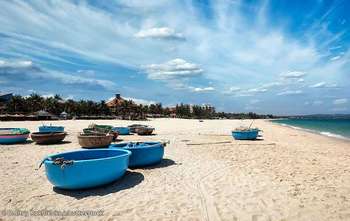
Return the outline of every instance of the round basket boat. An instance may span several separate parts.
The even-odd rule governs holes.
[[[250,129],[248,130],[236,130],[232,131],[232,136],[235,138],[233,139],[240,140],[255,140],[257,138],[259,131],[259,129]]]
[[[119,135],[128,135],[130,134],[130,130],[129,127],[115,127],[111,129],[113,130],[112,131],[118,132]]]
[[[55,187],[63,189],[81,189],[90,188],[110,183],[123,176],[128,167],[128,163],[131,152],[123,149],[100,149],[96,150],[80,150],[52,155],[45,158],[42,163],[45,165],[46,175],[48,179]]]
[[[64,127],[62,126],[46,126],[44,125],[39,127],[39,132],[64,132]]]
[[[30,131],[28,129],[24,128],[0,128],[0,144],[11,144],[22,143],[26,141],[29,136]]]
[[[140,128],[136,128],[136,133],[139,135],[151,135],[153,133],[154,129],[155,128],[149,127],[138,127]]]
[[[132,143],[126,143],[114,144],[110,145],[110,148],[122,148],[131,151],[132,155],[130,157],[129,163],[129,167],[138,167],[147,166],[151,165],[156,164],[162,161],[164,153],[164,146],[162,143],[158,142],[142,142],[134,143],[130,142]]]
[[[113,139],[114,136],[109,134],[97,134],[93,135],[80,133],[82,134],[78,135],[78,141],[81,147],[84,148],[91,148],[89,149],[96,148],[101,148],[108,147],[111,143]]]
[[[63,141],[65,137],[67,134],[64,132],[36,132],[31,134],[31,139],[38,144],[55,144]]]

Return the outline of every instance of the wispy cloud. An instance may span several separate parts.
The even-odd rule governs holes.
[[[12,61],[6,60],[0,60],[0,77],[5,77],[8,79],[12,78],[17,79],[20,75],[23,82],[23,75],[30,81],[30,79],[36,79],[51,80],[59,82],[63,84],[69,85],[73,85],[77,84],[83,86],[83,85],[94,86],[99,86],[105,89],[111,90],[115,88],[115,83],[111,81],[91,78],[79,76],[63,73],[58,71],[54,71],[42,68],[36,65],[31,61],[26,61],[28,60],[23,61],[19,60]]]
[[[282,95],[299,95],[303,93],[303,91],[299,90],[286,90],[288,91],[284,91],[277,94],[277,95],[281,96]]]
[[[311,88],[337,88],[338,86],[338,85],[334,83],[332,84],[328,84],[325,82],[321,82],[308,86]]]
[[[297,71],[289,71],[291,72],[282,73],[280,76],[285,79],[300,79],[306,75],[306,73],[305,72]]]

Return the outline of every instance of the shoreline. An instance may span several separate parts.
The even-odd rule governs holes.
[[[283,123],[272,122],[275,120],[268,120],[265,122],[271,122],[272,124],[280,126],[285,127],[296,130],[306,132],[313,134],[320,135],[324,137],[326,137],[339,140],[344,141],[350,142],[350,137],[346,137],[341,135],[326,131],[319,131],[306,128],[304,128],[296,126],[290,125]]]

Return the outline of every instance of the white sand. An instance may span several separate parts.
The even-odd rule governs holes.
[[[206,120],[201,123],[197,120],[159,119],[140,123],[146,123],[156,128],[156,136],[141,137],[136,135],[120,137],[125,141],[134,140],[170,140],[170,145],[167,146],[163,163],[152,168],[129,170],[123,178],[110,185],[96,189],[81,191],[61,191],[54,189],[46,178],[44,167],[37,169],[41,161],[46,155],[79,148],[77,141],[76,134],[93,121],[62,121],[49,123],[65,126],[69,134],[66,140],[72,142],[58,145],[40,146],[33,143],[0,146],[0,209],[9,211],[50,210],[103,210],[103,216],[88,217],[95,220],[257,220],[350,220],[350,146],[349,142],[276,125],[260,120],[254,124],[264,130],[263,135],[264,141],[236,141],[231,138],[230,131],[241,124],[248,125],[250,121],[218,120]],[[87,220],[87,216],[47,217],[22,217],[4,216],[0,215],[0,220]],[[32,131],[36,131],[41,122],[0,122],[0,127],[26,127]],[[98,123],[124,126],[133,122],[127,121],[94,121]]]

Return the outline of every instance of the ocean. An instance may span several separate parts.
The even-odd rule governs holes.
[[[319,133],[327,136],[341,138],[350,139],[350,119],[279,119],[277,120],[272,120],[272,122],[278,123],[284,125],[291,126],[295,128],[301,129],[305,129],[310,131]]]

